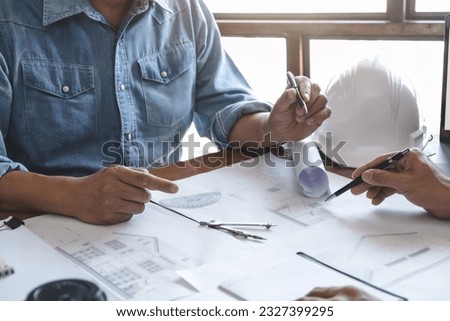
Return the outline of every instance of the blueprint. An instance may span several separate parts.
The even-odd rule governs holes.
[[[119,229],[101,228],[90,226],[86,226],[82,223],[65,218],[61,220],[54,218],[34,229],[34,231],[44,236],[52,236],[51,242],[59,252],[90,273],[100,282],[123,299],[130,300],[170,300],[193,293],[185,287],[177,285],[178,277],[176,270],[195,267],[201,263],[191,258],[181,251],[169,245],[157,237],[123,232]]]
[[[450,277],[447,272],[450,267],[450,222],[433,218],[422,209],[411,204],[400,195],[393,196],[376,208],[363,196],[355,196],[348,192],[328,202],[304,196],[300,191],[292,161],[268,154],[261,157],[203,174],[177,181],[180,191],[174,195],[152,191],[152,200],[179,211],[182,216],[150,202],[143,214],[134,216],[130,221],[112,226],[96,226],[84,224],[73,219],[48,215],[30,219],[27,226],[62,254],[93,275],[105,286],[126,300],[186,300],[205,297],[207,292],[216,297],[225,297],[218,287],[247,270],[254,274],[275,256],[269,249],[274,246],[290,253],[305,252],[326,263],[371,283],[413,300],[450,300]],[[237,238],[217,230],[202,226],[194,221],[257,222],[275,224],[270,229],[254,227],[248,230],[267,239],[262,241]],[[347,179],[328,172],[330,190],[334,191],[348,183]],[[250,253],[262,253],[249,261]],[[447,291],[435,292],[446,287]],[[233,283],[241,289],[241,284]]]

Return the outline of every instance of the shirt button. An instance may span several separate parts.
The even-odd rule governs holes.
[[[124,91],[125,89],[125,85],[123,84],[121,84],[119,88],[121,90],[119,91]]]
[[[66,85],[65,84],[62,88],[62,90],[64,93],[68,93],[70,91],[70,87]]]
[[[130,133],[126,134],[126,139],[129,141],[131,141],[132,137],[132,135],[133,134]]]
[[[166,78],[168,75],[169,74],[165,71],[162,71],[160,74],[162,78]]]

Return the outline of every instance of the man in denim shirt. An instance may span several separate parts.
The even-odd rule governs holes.
[[[200,0],[0,0],[2,9],[0,15],[0,209],[8,210],[48,212],[75,217],[86,222],[98,224],[117,223],[131,218],[133,214],[141,213],[151,196],[149,190],[176,192],[178,187],[174,183],[154,176],[142,169],[170,163],[178,159],[180,141],[193,121],[200,134],[209,138],[221,148],[251,144],[262,147],[288,140],[299,140],[311,134],[330,114],[326,99],[320,92],[320,88],[305,78],[298,78],[311,113],[305,114],[296,101],[295,91],[291,89],[285,91],[274,106],[257,100],[240,73],[221,47],[219,32],[212,16]]]

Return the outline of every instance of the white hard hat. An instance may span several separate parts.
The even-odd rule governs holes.
[[[421,117],[415,90],[412,85],[403,77],[395,73],[377,57],[362,60],[352,67],[332,79],[325,92],[328,99],[328,103],[332,110],[332,114],[314,134],[314,138],[319,144],[326,156],[343,166],[358,167],[383,153],[401,150],[405,148],[415,147],[422,148],[426,139],[426,127]]]

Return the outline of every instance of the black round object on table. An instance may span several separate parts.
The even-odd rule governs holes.
[[[32,290],[27,297],[27,301],[106,301],[106,295],[97,285],[89,281],[80,279],[64,279],[46,283]]]

